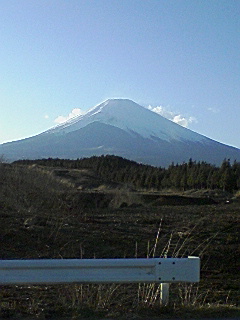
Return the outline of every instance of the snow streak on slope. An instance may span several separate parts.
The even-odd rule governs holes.
[[[208,140],[207,138],[188,129],[184,128],[161,116],[143,107],[128,99],[109,99],[93,108],[83,115],[81,115],[64,123],[45,132],[45,133],[62,134],[72,132],[81,129],[89,124],[97,121],[106,124],[114,126],[133,134],[138,134],[145,138],[158,138],[169,142],[173,140],[202,142]]]

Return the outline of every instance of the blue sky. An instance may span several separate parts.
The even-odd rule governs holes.
[[[131,99],[144,106],[148,106],[169,118],[215,140],[240,148],[240,31],[240,1],[236,0],[120,0],[20,0],[1,0],[0,8],[0,143],[19,139],[37,134],[48,129],[67,117],[88,109],[108,98],[120,97]]]

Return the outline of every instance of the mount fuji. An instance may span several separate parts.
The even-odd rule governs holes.
[[[83,115],[78,116],[64,123],[35,136],[17,141],[6,143],[0,145],[0,154],[10,161],[21,159],[60,158],[73,159],[97,155],[110,154],[119,156],[147,164],[158,166],[167,166],[173,162],[178,163],[186,162],[191,158],[197,161],[204,161],[218,165],[222,162],[224,158],[240,161],[240,149],[225,145],[183,127],[163,117],[158,114],[143,107],[128,99],[109,99],[93,108]]]

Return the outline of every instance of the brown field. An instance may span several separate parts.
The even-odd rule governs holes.
[[[239,269],[240,265],[239,231],[240,223],[240,202],[231,195],[218,192],[205,192],[194,191],[182,194],[147,192],[137,192],[118,186],[97,181],[95,176],[87,179],[85,175],[71,176],[62,178],[63,172],[57,174],[50,170],[36,167],[25,167],[10,165],[0,165],[0,234],[1,240],[0,259],[90,258],[161,257],[165,256],[184,257],[195,255],[201,257],[201,283],[192,285],[173,284],[170,289],[170,306],[160,307],[158,285],[76,285],[38,286],[6,286],[1,288],[0,318],[21,319],[51,319],[63,317],[67,319],[80,319],[92,317],[105,318],[121,317],[144,318],[148,316],[186,318],[192,316],[238,316],[239,312],[240,291],[239,287],[240,279]],[[84,188],[80,188],[80,177],[84,183]]]

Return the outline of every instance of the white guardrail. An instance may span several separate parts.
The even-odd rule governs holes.
[[[197,257],[190,257],[186,258],[154,258],[108,259],[57,259],[23,260],[0,260],[0,285],[16,285],[55,284],[78,283],[161,283],[162,289],[161,299],[164,304],[168,303],[169,287],[168,283],[185,282],[198,282],[200,279],[200,259]]]

